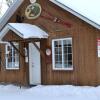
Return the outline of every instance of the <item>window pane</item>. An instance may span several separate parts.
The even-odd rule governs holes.
[[[62,48],[60,46],[58,49],[58,54],[62,54]]]
[[[12,62],[9,62],[8,64],[8,68],[11,68],[12,66]]]
[[[58,42],[58,47],[62,47],[60,46],[62,45],[60,39]]]
[[[68,48],[68,53],[72,53],[72,47],[70,45]]]
[[[62,68],[62,62],[56,62],[55,65],[56,68]]]
[[[72,45],[72,39],[70,38],[68,38],[67,41],[68,46]]]
[[[68,59],[68,55],[66,54],[64,54],[64,61],[65,63]]]
[[[68,61],[69,68],[70,67],[72,66],[72,61]]]
[[[57,47],[58,45],[58,41],[55,41],[54,43],[54,47]]]
[[[67,47],[64,47],[64,54],[67,54],[68,50]]]
[[[64,62],[64,68],[67,68],[68,66],[68,62]]]
[[[71,61],[72,59],[72,54],[68,54],[68,61]]]
[[[67,45],[67,40],[63,40],[63,46],[66,47]]]
[[[62,55],[55,55],[55,62],[60,61],[58,62],[62,62]]]
[[[58,54],[59,55],[55,55],[55,67],[58,68],[62,67],[62,55]]]

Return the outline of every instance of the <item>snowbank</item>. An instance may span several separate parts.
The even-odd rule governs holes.
[[[0,99],[7,100],[100,100],[100,86],[96,87],[82,86],[84,87],[76,86],[69,85],[55,86],[43,86],[41,85],[34,87],[26,89],[28,88],[22,88],[11,85],[3,86],[2,84],[0,87]]]

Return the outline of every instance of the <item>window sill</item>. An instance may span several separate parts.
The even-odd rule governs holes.
[[[19,70],[19,68],[6,68],[6,70]]]
[[[73,71],[73,68],[53,68],[53,70],[58,71]]]

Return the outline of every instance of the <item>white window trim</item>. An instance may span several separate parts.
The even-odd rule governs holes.
[[[15,0],[13,3],[8,9],[5,14],[1,17],[0,22],[0,30],[1,30],[10,18],[18,8],[22,3],[24,0]],[[1,25],[1,23],[2,23],[2,24]]]
[[[5,62],[6,60],[5,64],[6,70],[19,70],[19,66],[17,67],[8,67],[8,61],[6,56],[5,57]],[[7,50],[9,45],[11,44],[7,43],[5,47],[5,55],[8,55],[7,54],[8,50]],[[13,44],[16,45],[16,43]]]
[[[57,68],[55,67],[55,51],[54,51],[54,41],[57,41],[57,40],[66,40],[66,39],[71,39],[72,42],[72,38],[71,37],[68,37],[68,38],[54,39],[52,40],[52,65],[53,65],[53,70],[67,70],[67,71],[70,71],[73,70],[73,49],[72,49],[72,67],[71,68],[64,68],[63,66],[62,68]],[[72,48],[73,48],[73,47]]]

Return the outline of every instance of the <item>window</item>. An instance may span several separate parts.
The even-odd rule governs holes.
[[[7,44],[5,49],[6,49],[5,53],[6,52],[5,56],[6,62],[6,69],[19,69],[19,55],[17,51],[16,51],[14,47],[13,47],[9,44]],[[19,44],[14,42],[13,44],[14,44],[17,49],[19,49]]]
[[[53,69],[56,70],[56,69],[59,70],[59,69],[62,70],[73,70],[72,61],[72,38],[65,38],[61,39],[56,39],[52,40],[52,50],[53,54],[52,52],[53,56],[52,59],[53,65]]]

